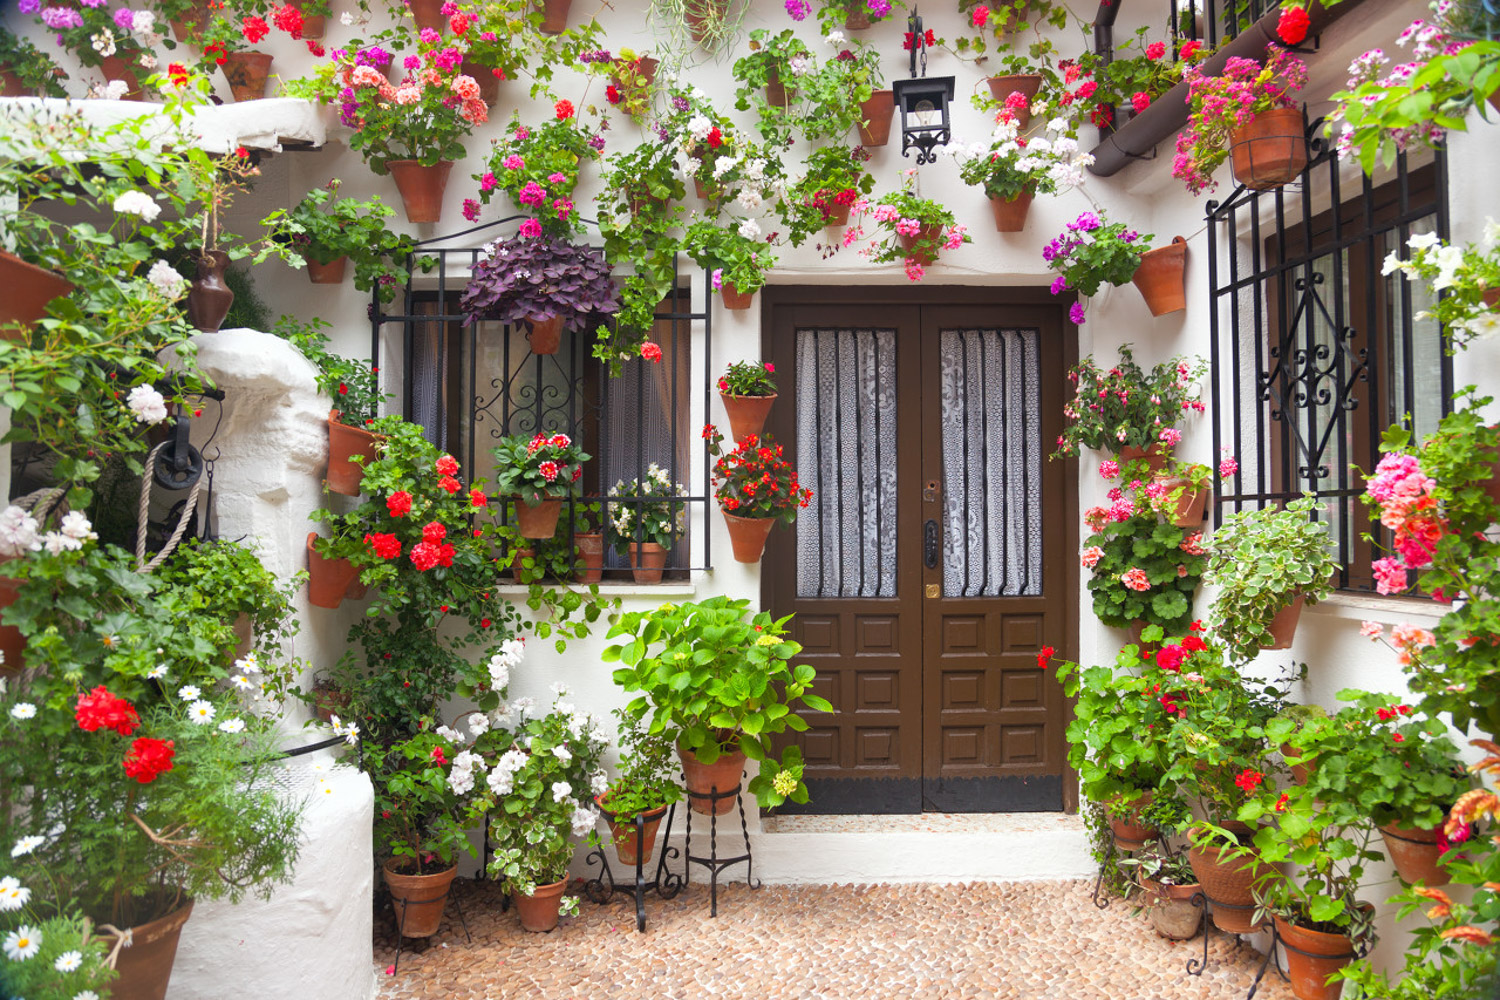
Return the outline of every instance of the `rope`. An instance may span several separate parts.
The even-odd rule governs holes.
[[[138,509],[138,522],[136,546],[137,572],[144,574],[154,571],[173,551],[184,533],[192,517],[203,477],[199,477],[192,485],[183,511],[174,530],[159,553],[147,563],[145,556],[148,512],[151,490],[151,471],[159,453],[168,442],[163,442],[154,447],[148,456],[142,480],[140,501]]]

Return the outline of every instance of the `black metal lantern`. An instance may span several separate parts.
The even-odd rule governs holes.
[[[939,145],[946,145],[951,139],[950,104],[955,94],[955,80],[954,76],[926,78],[926,46],[922,20],[914,7],[908,24],[911,41],[910,79],[894,81],[893,85],[894,99],[901,112],[903,156],[909,156],[909,149],[918,148],[917,164],[936,162],[932,150]],[[939,121],[931,121],[935,115]]]

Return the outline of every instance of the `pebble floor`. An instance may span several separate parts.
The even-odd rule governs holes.
[[[1202,949],[1202,942],[1166,942],[1119,900],[1101,912],[1089,901],[1091,883],[1079,881],[941,885],[767,886],[754,891],[733,882],[720,888],[718,919],[710,919],[707,887],[695,884],[670,902],[647,896],[647,933],[635,931],[633,902],[618,896],[604,907],[582,901],[581,914],[547,935],[522,932],[513,909],[503,914],[494,884],[454,883],[474,940],[467,944],[449,902],[447,919],[437,936],[402,953],[398,975],[385,973],[396,955],[389,914],[376,917],[375,959],[380,998],[557,998],[563,1000],[602,998],[787,998],[791,1000],[928,1000],[932,998],[1003,998],[1007,1000],[1239,1000],[1248,989],[1262,956],[1236,937],[1212,932],[1207,971],[1200,977],[1186,976],[1184,962]],[[1291,991],[1272,971],[1257,994],[1257,1000],[1291,1000]]]

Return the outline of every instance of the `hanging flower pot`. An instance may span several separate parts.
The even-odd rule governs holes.
[[[1192,904],[1192,897],[1202,891],[1197,882],[1189,885],[1169,885],[1143,878],[1139,884],[1144,893],[1150,921],[1156,933],[1165,939],[1177,941],[1192,940],[1202,929],[1203,904]]]
[[[419,29],[431,28],[441,32],[446,31],[449,25],[448,19],[442,12],[445,0],[405,0]]]
[[[1308,161],[1308,154],[1303,113],[1299,108],[1278,108],[1256,115],[1249,123],[1230,132],[1230,150],[1234,177],[1246,187],[1257,190],[1268,190],[1283,186],[1300,176]]]
[[[307,15],[304,11],[302,27],[300,34],[303,39],[317,40],[323,38],[326,32],[326,15]],[[285,0],[290,5],[303,13],[304,0]]]
[[[311,284],[326,284],[339,285],[344,281],[348,259],[347,256],[341,256],[327,263],[319,263],[310,259],[306,260],[307,271]]]
[[[678,743],[678,753],[683,766],[683,772],[691,809],[701,814],[726,814],[734,808],[738,795],[730,795],[717,799],[707,797],[712,793],[736,792],[739,788],[746,760],[745,752],[722,753],[712,765],[702,762],[695,752]]]
[[[1248,933],[1260,926],[1253,919],[1255,907],[1253,889],[1260,865],[1258,857],[1253,854],[1230,858],[1231,848],[1219,846],[1202,847],[1189,847],[1189,862],[1212,907],[1213,922],[1222,930],[1229,933]]]
[[[472,77],[478,85],[481,100],[487,105],[493,107],[498,100],[500,85],[503,77],[495,75],[496,69],[478,63],[466,58],[462,61],[461,72]]]
[[[201,332],[217,332],[225,319],[234,299],[234,294],[225,283],[225,271],[231,260],[224,251],[212,250],[198,255],[196,278],[191,284],[187,298],[187,312],[190,323]]]
[[[512,896],[523,930],[535,933],[551,932],[558,924],[561,898],[567,886],[567,877],[546,885],[538,885],[530,896],[515,892]]]
[[[532,582],[531,575],[536,572],[535,564],[529,568],[524,565],[525,560],[535,560],[535,548],[515,548],[511,567],[512,579],[519,584],[528,584]]]
[[[1169,515],[1169,519],[1175,527],[1193,527],[1201,524],[1209,492],[1207,487],[1197,488],[1191,480],[1178,477],[1157,477],[1156,482],[1168,491],[1181,490]]]
[[[353,456],[358,455],[370,459],[376,456],[388,438],[360,427],[343,424],[339,419],[339,411],[331,410],[328,419],[329,445],[329,459],[325,482],[331,491],[349,496],[360,496],[364,468],[353,461]]]
[[[108,82],[123,81],[128,86],[122,99],[133,101],[143,101],[145,97],[143,89],[130,64],[116,54],[102,58],[99,67]]]
[[[561,507],[561,499],[544,499],[533,505],[518,497],[515,502],[518,530],[522,537],[533,539],[548,539],[555,536]]]
[[[193,901],[188,898],[184,904],[159,918],[129,929],[131,947],[119,949],[116,959],[116,978],[109,986],[109,995],[118,1000],[162,1000],[166,995],[182,928],[190,917],[193,909]]]
[[[1146,448],[1131,446],[1123,447],[1118,455],[1121,463],[1137,461],[1144,461],[1147,467],[1153,475],[1160,474],[1172,456],[1172,447],[1164,443],[1158,443]]]
[[[438,873],[412,875],[402,874],[394,870],[397,859],[391,858],[383,864],[383,876],[392,898],[398,935],[407,938],[430,937],[438,931],[457,866]]]
[[[1302,927],[1277,915],[1274,919],[1277,932],[1283,945],[1293,994],[1298,1000],[1339,1000],[1343,991],[1343,980],[1328,981],[1329,977],[1352,962],[1356,956],[1348,934],[1323,932]]]
[[[431,165],[425,165],[415,160],[393,160],[386,163],[387,167],[398,188],[408,221],[414,223],[435,223],[441,220],[444,196],[449,175],[454,162],[443,160]]]
[[[752,518],[739,517],[723,511],[729,531],[734,560],[743,563],[755,563],[760,561],[771,529],[775,522],[774,517]]]
[[[600,533],[580,533],[575,535],[575,548],[583,567],[577,578],[578,582],[585,584],[597,583],[601,580],[604,562],[604,536]]]
[[[1449,883],[1452,875],[1439,863],[1443,853],[1438,842],[1440,827],[1426,830],[1400,827],[1394,823],[1379,828],[1388,856],[1403,881],[1410,883],[1421,883],[1428,887],[1438,887]]]
[[[595,796],[594,801],[606,819],[618,859],[626,867],[646,862],[652,855],[659,825],[667,810],[667,805],[641,813],[642,825],[638,843],[634,817],[620,817],[610,811],[605,796]]]
[[[4,656],[0,663],[0,678],[12,678],[18,676],[24,668],[24,651],[26,647],[26,638],[17,626],[7,625],[0,625],[0,656]],[[17,601],[21,581],[12,577],[0,576],[0,613]]]
[[[559,315],[548,319],[528,317],[526,321],[531,327],[528,337],[533,355],[555,355],[560,347],[563,324],[563,317]]]
[[[344,599],[350,584],[357,575],[357,570],[348,559],[324,557],[314,549],[314,542],[318,537],[315,532],[308,532],[306,547],[309,573],[308,592],[309,603],[314,606],[329,609],[337,609]]]
[[[722,284],[721,292],[724,305],[726,309],[738,311],[748,310],[753,302],[755,292],[740,292],[732,281],[725,280]]]
[[[889,141],[895,109],[892,90],[876,90],[867,101],[861,102],[861,120],[858,127],[862,145],[869,147],[881,147],[886,145]]]
[[[991,196],[989,200],[994,218],[997,232],[1022,232],[1034,197],[1034,191],[1024,190],[1011,198],[1003,199]]]
[[[1279,650],[1291,648],[1305,600],[1300,593],[1276,614],[1268,626],[1273,638],[1273,644],[1260,646],[1264,650]]]
[[[74,286],[55,272],[33,265],[10,253],[0,250],[0,335],[6,340],[21,341],[31,326],[45,315],[47,305],[55,299],[73,291]],[[24,324],[26,329],[8,325],[17,323]]]
[[[1151,250],[1143,254],[1132,280],[1143,296],[1153,316],[1158,316],[1185,309],[1185,269],[1187,246],[1185,239],[1178,236],[1168,245]]]
[[[266,86],[273,57],[269,54],[253,51],[229,52],[223,65],[223,72],[236,102],[247,102],[264,98]]]
[[[777,398],[777,394],[758,396],[742,396],[721,392],[720,397],[727,415],[733,440],[737,442],[753,434],[759,435],[763,429],[770,410]]]
[[[655,542],[632,542],[628,544],[627,554],[635,582],[639,584],[655,584],[661,581],[667,558],[668,550]]]
[[[571,4],[571,0],[538,0],[534,4],[534,8],[542,13],[541,33],[551,35],[562,34],[567,28]]]
[[[1031,118],[1030,105],[1041,86],[1044,78],[1039,74],[1013,74],[987,78],[988,85],[994,100],[1004,106],[1008,97],[1013,93],[1019,92],[1027,98],[1027,107],[1023,109],[1012,109],[1015,118],[1018,131],[1023,132],[1029,126]]]

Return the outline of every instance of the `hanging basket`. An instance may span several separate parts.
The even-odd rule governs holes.
[[[770,531],[776,521],[775,517],[753,518],[738,517],[722,510],[728,528],[734,559],[739,562],[748,564],[760,562]]]
[[[375,457],[384,443],[388,440],[386,436],[340,422],[338,410],[332,410],[328,418],[329,446],[329,461],[325,480],[330,491],[349,496],[360,496],[364,468],[353,461],[353,456],[358,455],[368,460]]]
[[[1146,252],[1142,256],[1132,281],[1141,293],[1154,317],[1186,309],[1185,272],[1187,244],[1183,237],[1176,236],[1170,244]]]
[[[222,68],[236,102],[243,103],[264,98],[273,58],[270,54],[253,51],[243,51],[228,54]]]
[[[997,232],[1011,233],[1023,231],[1035,194],[1030,190],[1024,190],[1011,198],[1003,199],[992,196],[988,199],[991,205]]]
[[[1011,93],[1020,92],[1027,97],[1028,105],[1026,109],[1013,111],[1018,131],[1024,132],[1031,122],[1030,104],[1039,90],[1043,81],[1042,74],[1014,74],[987,78],[987,82],[994,100],[1003,106]]]
[[[774,394],[762,396],[741,396],[721,392],[720,397],[726,412],[733,440],[737,443],[752,434],[759,435],[763,429],[769,413],[778,396]]]
[[[10,253],[0,250],[0,334],[4,339],[16,341],[24,339],[26,332],[45,315],[47,305],[55,299],[73,291],[74,286],[55,272],[33,265]],[[24,329],[12,324],[24,324]]]
[[[441,218],[445,191],[449,176],[453,166],[453,161],[440,161],[431,165],[424,165],[415,160],[393,160],[386,163],[387,169],[398,187],[408,221],[414,223],[437,223]]]
[[[1244,186],[1256,190],[1268,190],[1280,187],[1296,179],[1307,165],[1308,153],[1303,112],[1296,108],[1279,108],[1257,115],[1251,122],[1230,132],[1230,150],[1234,177]]]
[[[888,144],[892,127],[895,110],[893,90],[876,90],[869,99],[861,103],[861,120],[858,127],[862,145],[869,147],[882,147]]]

